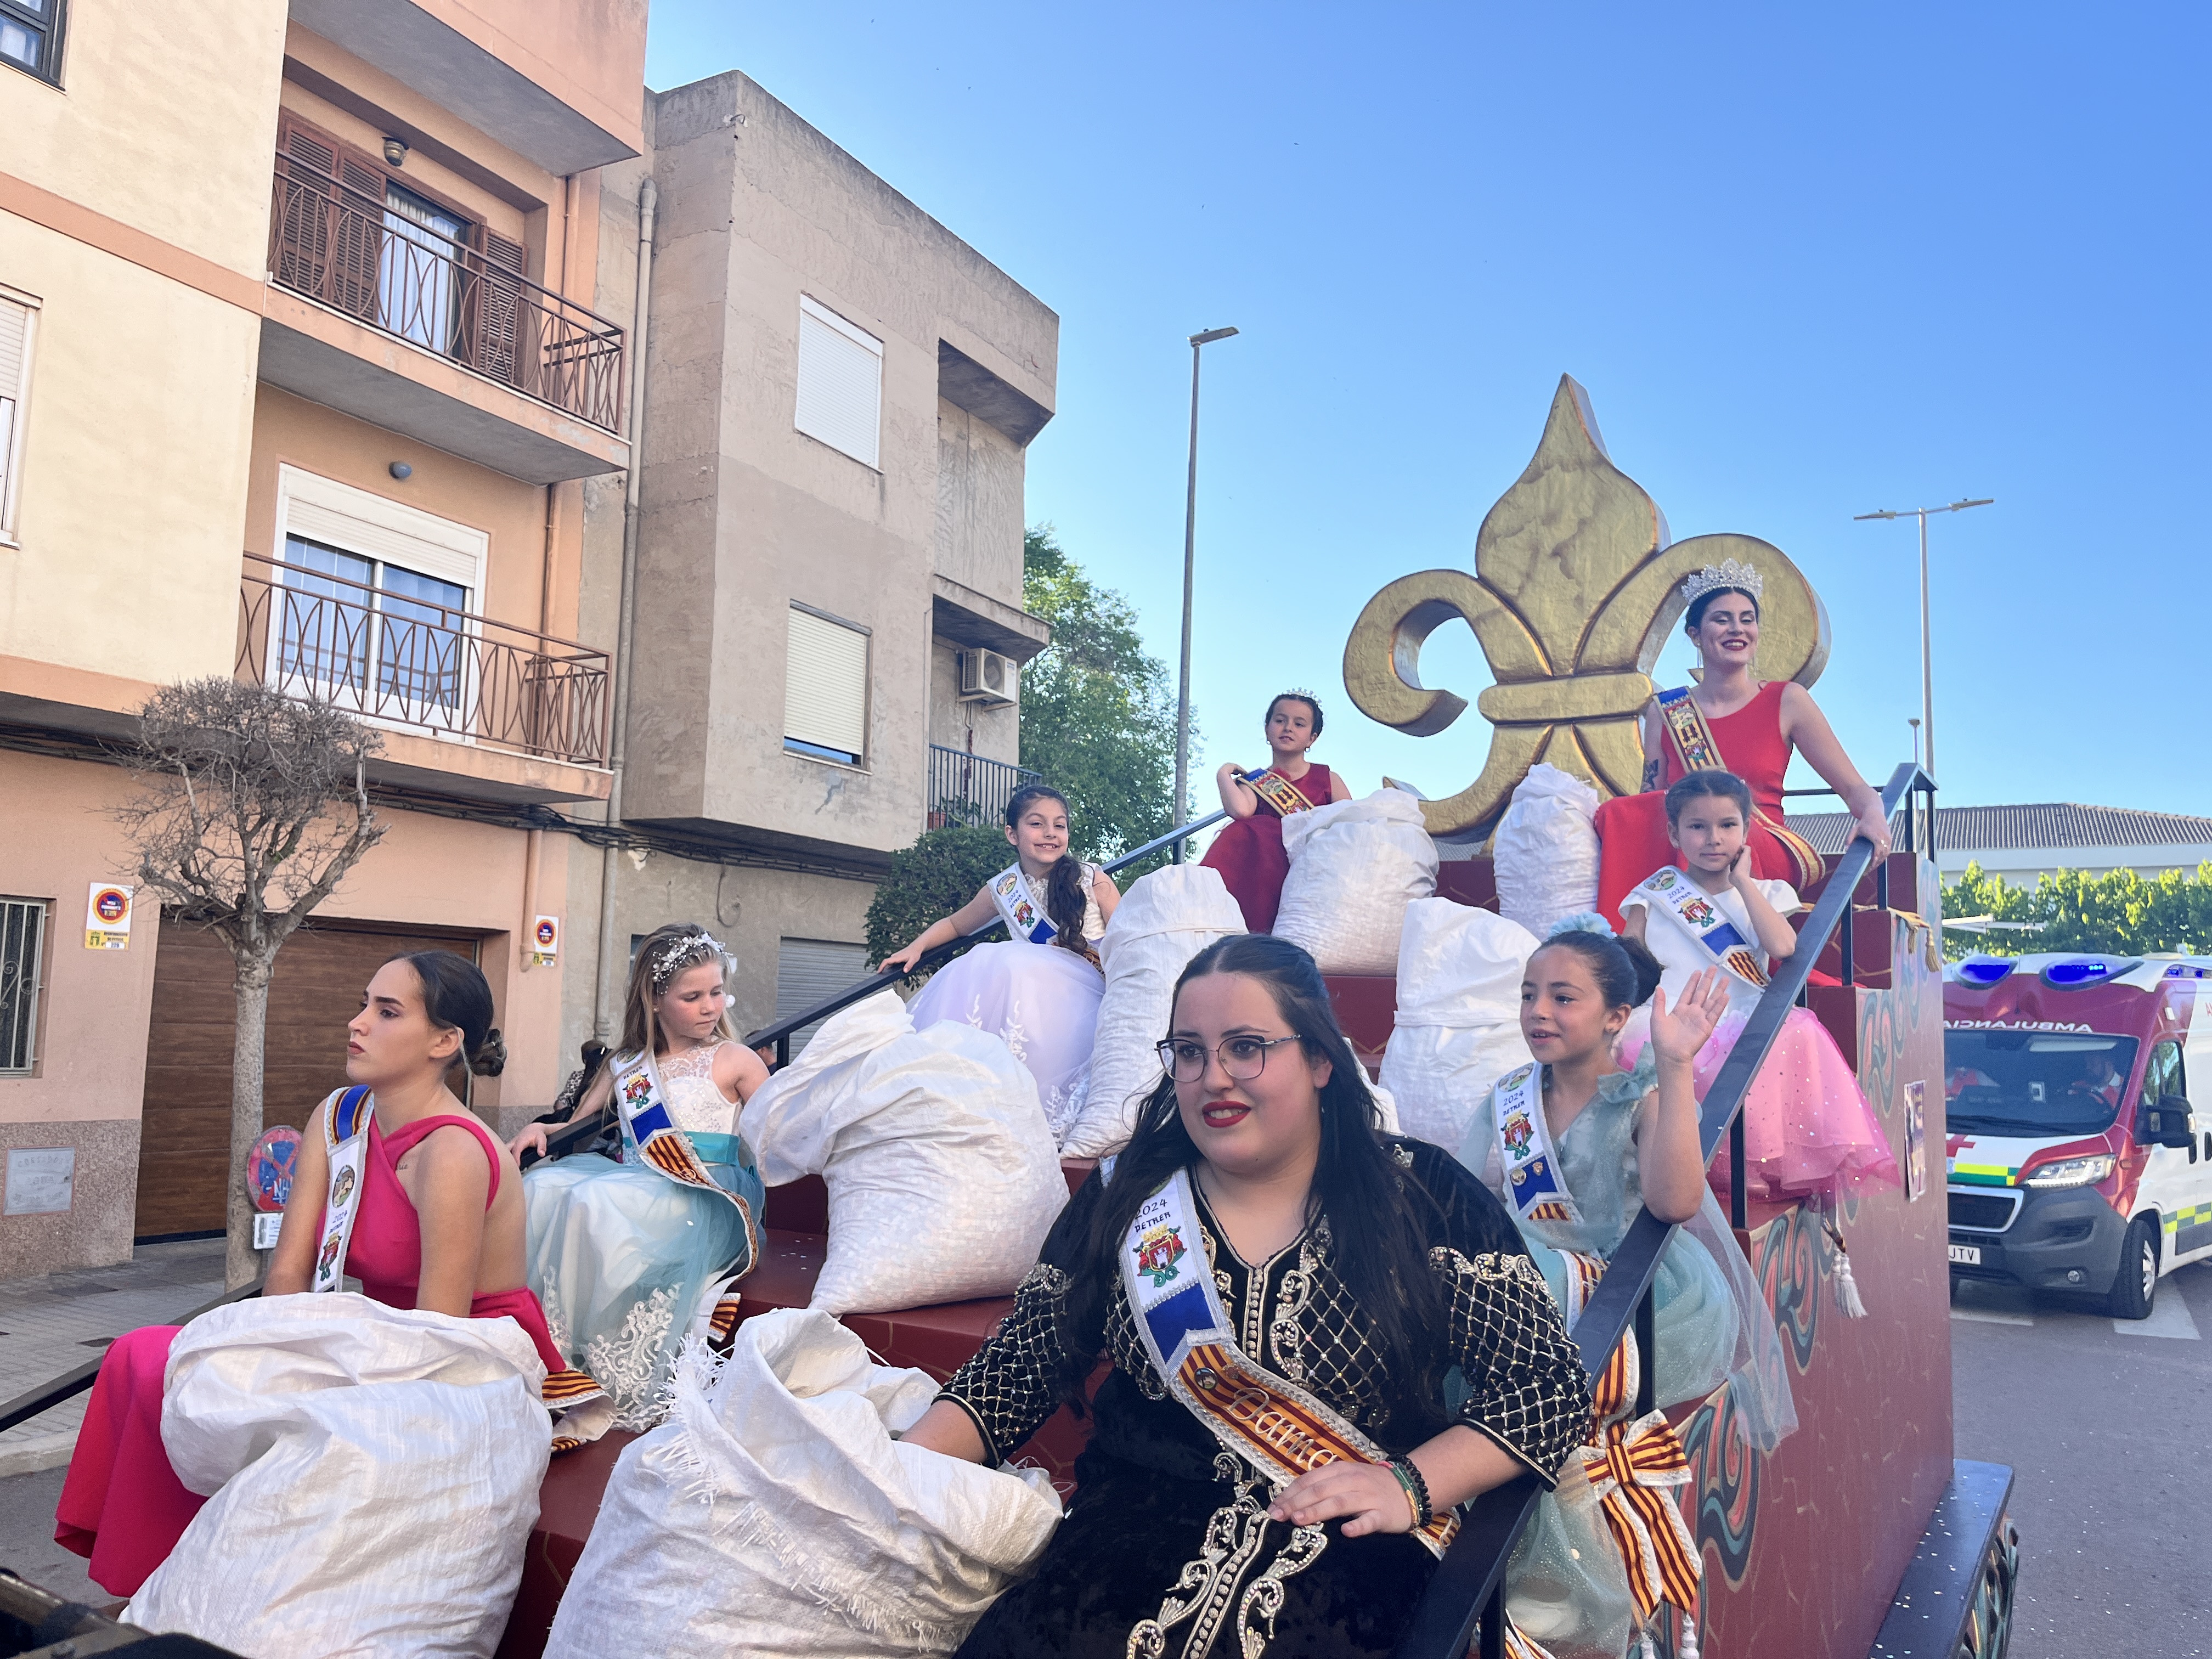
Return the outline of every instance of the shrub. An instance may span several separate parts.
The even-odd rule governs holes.
[[[951,825],[927,832],[911,847],[893,854],[890,871],[878,887],[866,917],[868,952],[872,965],[903,947],[932,924],[968,902],[985,883],[1006,867],[1013,856],[1001,828],[992,826]]]

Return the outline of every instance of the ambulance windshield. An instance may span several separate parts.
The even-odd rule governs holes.
[[[2110,1127],[2120,1109],[2138,1044],[2133,1037],[2088,1033],[2056,1033],[2015,1030],[1949,1030],[1945,1034],[1947,1120],[1952,1132],[2026,1137],[2098,1133]]]

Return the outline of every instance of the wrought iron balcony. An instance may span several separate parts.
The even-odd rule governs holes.
[[[529,279],[519,270],[520,250],[495,238],[485,238],[503,257],[493,257],[295,157],[279,154],[276,161],[268,266],[272,281],[387,333],[448,357],[469,369],[611,433],[621,428],[625,342],[623,329]]]
[[[1042,781],[1041,773],[935,744],[930,745],[927,827],[933,830],[954,823],[989,824],[1000,823],[1013,794],[1024,785]]]
[[[581,765],[604,766],[607,751],[609,662],[607,653],[392,589],[247,552],[241,588],[240,629],[234,673],[292,696],[327,701],[388,727]]]

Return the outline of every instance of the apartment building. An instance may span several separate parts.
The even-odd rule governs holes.
[[[130,867],[113,812],[129,782],[102,755],[157,685],[204,675],[246,677],[355,708],[385,736],[372,784],[389,834],[279,956],[270,1000],[265,1120],[297,1123],[343,1076],[343,1028],[374,963],[404,948],[458,950],[486,971],[511,1054],[505,1076],[473,1084],[469,1103],[504,1127],[544,1107],[586,1034],[612,1018],[633,939],[672,918],[706,922],[737,950],[736,1018],[754,1025],[859,968],[864,908],[890,854],[934,821],[995,813],[1018,775],[1018,668],[1047,638],[1020,607],[1024,452],[1054,407],[1057,320],[1048,309],[741,74],[646,94],[644,0],[186,0],[150,19],[100,0],[0,3],[0,1276],[122,1259],[139,1240],[222,1225],[233,1007],[228,953],[206,933],[141,912],[123,949],[89,949],[76,908]],[[640,220],[658,193],[653,272],[639,358]],[[615,723],[624,592],[633,614],[627,722]]]
[[[191,677],[240,675],[349,706],[385,731],[376,784],[389,834],[278,959],[269,1034],[268,1121],[297,1122],[343,1074],[343,1026],[374,963],[401,948],[452,948],[478,960],[491,981],[514,1064],[471,1094],[478,1110],[549,1097],[557,1081],[560,970],[531,964],[533,918],[565,912],[568,863],[525,824],[532,810],[598,811],[607,793],[608,641],[578,643],[589,485],[626,469],[631,284],[601,285],[602,173],[641,152],[645,4],[509,0],[188,0],[155,13],[86,0],[0,7],[0,1148],[10,1155],[0,1275],[122,1258],[138,1237],[222,1224],[232,1010],[228,954],[209,935],[141,913],[123,950],[86,948],[76,908],[130,866],[111,811],[128,782],[98,751],[156,685]]]

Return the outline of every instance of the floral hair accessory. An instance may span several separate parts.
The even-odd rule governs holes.
[[[1595,911],[1583,911],[1564,916],[1553,923],[1547,931],[1547,939],[1555,939],[1564,934],[1576,933],[1587,933],[1609,939],[1616,937],[1616,931]]]
[[[651,980],[653,994],[659,994],[671,978],[681,969],[714,960],[726,966],[732,960],[726,946],[702,929],[674,939],[652,970]]]

